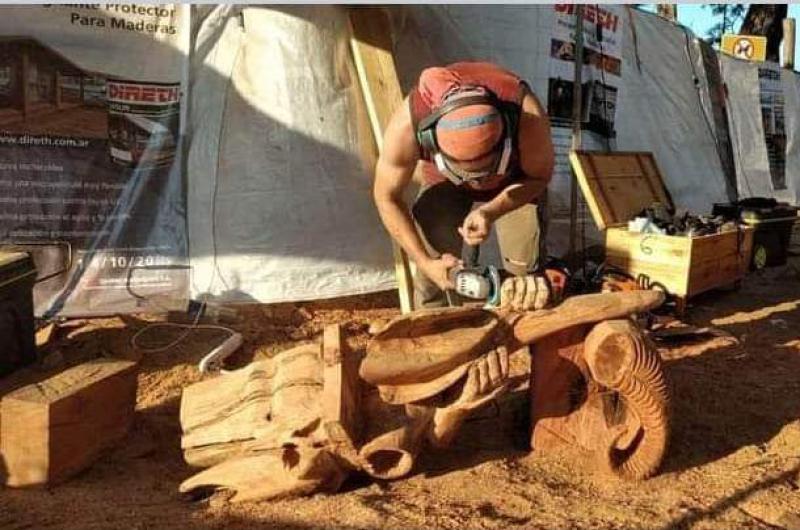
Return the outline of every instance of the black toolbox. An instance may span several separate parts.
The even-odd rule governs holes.
[[[33,288],[36,278],[36,270],[31,257],[28,253],[0,249],[0,376],[5,375],[24,365],[32,363],[36,360],[33,302]]]
[[[754,228],[753,248],[750,269],[755,270],[770,266],[784,265],[786,262],[794,223],[798,221],[798,207],[769,198],[762,198],[757,197],[744,199],[734,203],[716,203],[713,208],[712,215],[719,215],[729,219],[737,219]]]

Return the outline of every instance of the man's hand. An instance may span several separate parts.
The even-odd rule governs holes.
[[[446,253],[437,259],[430,259],[418,264],[423,273],[442,290],[455,289],[450,273],[451,269],[463,266],[463,263],[453,255]]]
[[[479,245],[488,237],[493,221],[492,217],[483,208],[475,208],[465,218],[461,226],[458,230],[466,244],[473,246]]]

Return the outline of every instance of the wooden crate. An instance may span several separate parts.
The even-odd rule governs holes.
[[[655,234],[628,232],[626,223],[645,208],[657,202],[670,209],[675,208],[652,154],[645,152],[621,152],[609,153],[585,151],[570,152],[570,160],[592,215],[600,230],[606,230],[606,264],[620,269],[633,276],[662,286],[678,299],[678,311],[682,312],[687,299],[702,292],[735,283],[746,274],[752,248],[753,229],[747,226],[737,230],[693,238]]]

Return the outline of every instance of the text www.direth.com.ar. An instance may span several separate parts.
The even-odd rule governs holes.
[[[26,134],[22,135],[0,135],[0,145],[20,145],[64,147],[72,147],[83,148],[89,146],[89,140],[85,139],[42,136],[34,136]]]

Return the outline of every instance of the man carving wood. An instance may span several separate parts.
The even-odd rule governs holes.
[[[444,305],[443,290],[453,289],[452,270],[463,265],[459,259],[462,242],[475,247],[485,241],[493,225],[497,226],[504,268],[520,278],[528,275],[542,258],[543,238],[540,234],[541,206],[553,171],[554,157],[548,117],[526,82],[513,73],[493,64],[460,62],[443,67],[429,68],[423,71],[416,86],[393,115],[385,132],[382,151],[376,167],[374,198],[381,218],[389,233],[416,263],[418,270],[415,280],[415,306],[435,307]],[[550,301],[551,282],[510,280],[515,286],[516,296],[506,296],[506,300],[527,300],[530,305],[516,309],[540,309]],[[404,190],[410,185],[419,162],[421,190],[410,211],[403,199]],[[543,290],[544,294],[524,296],[526,290]]]
[[[663,301],[663,295],[655,290],[575,296],[553,309],[525,312],[464,307],[415,312],[392,319],[370,340],[362,357],[340,343],[341,355],[331,355],[329,339],[340,334],[324,332],[323,344],[305,344],[255,362],[242,369],[192,385],[184,391],[181,406],[182,447],[187,464],[206,469],[180,484],[183,493],[225,489],[236,493],[232,500],[262,499],[310,494],[319,491],[336,491],[350,472],[363,472],[380,479],[396,479],[408,475],[424,446],[446,447],[457,434],[462,423],[471,413],[507,390],[510,385],[509,355],[532,343],[536,347],[532,406],[535,448],[544,448],[548,437],[562,439],[595,453],[595,459],[617,476],[639,479],[653,475],[664,457],[669,430],[669,399],[657,353],[624,316],[652,309]],[[326,406],[332,400],[347,404],[351,411]],[[574,391],[581,386],[586,399],[576,403]],[[331,359],[341,363],[337,370],[328,370]]]

